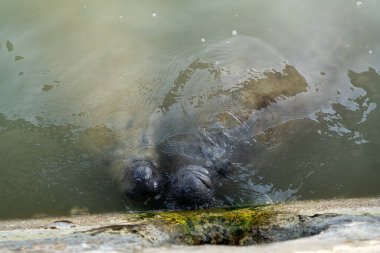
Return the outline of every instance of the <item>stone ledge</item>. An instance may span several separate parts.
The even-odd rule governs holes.
[[[170,250],[183,251],[189,249],[187,245],[219,244],[228,245],[252,245],[261,244],[261,246],[248,246],[262,249],[275,246],[282,242],[281,244],[297,246],[293,241],[312,240],[319,238],[335,239],[341,241],[343,234],[343,241],[353,243],[358,239],[358,243],[369,242],[377,247],[380,239],[380,231],[374,229],[380,225],[380,198],[369,198],[365,199],[349,199],[314,201],[304,201],[258,207],[252,207],[169,212],[131,213],[115,213],[99,215],[92,215],[21,220],[0,221],[0,250],[9,251],[28,251],[65,252],[91,250],[96,251],[131,252],[138,250],[160,249],[164,251]],[[362,238],[352,238],[348,230],[356,228],[361,234]],[[233,248],[242,250],[248,247],[239,248]]]

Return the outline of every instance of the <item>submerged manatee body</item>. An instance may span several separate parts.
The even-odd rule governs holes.
[[[154,163],[142,160],[126,167],[125,192],[132,197],[136,192],[141,196],[148,197],[157,193],[155,189],[160,189],[160,194],[164,199],[164,205],[156,208],[186,209],[205,208],[214,205],[235,204],[245,198],[252,198],[253,193],[247,186],[254,174],[252,167],[256,150],[261,146],[255,139],[255,126],[257,119],[251,115],[277,101],[307,90],[307,83],[295,68],[285,63],[284,59],[277,51],[258,39],[245,36],[236,36],[215,44],[203,51],[182,71],[174,79],[172,87],[168,90],[157,109],[150,117],[143,138],[147,147],[154,147],[157,157]],[[159,176],[150,176],[154,170]],[[239,194],[246,189],[245,196]]]

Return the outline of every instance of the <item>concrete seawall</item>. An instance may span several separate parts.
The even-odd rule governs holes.
[[[171,212],[131,213],[115,213],[96,215],[88,215],[21,220],[9,220],[0,222],[0,251],[45,252],[76,252],[80,251],[99,252],[200,252],[205,250],[218,253],[235,251],[244,252],[314,252],[318,250],[322,252],[374,252],[380,252],[380,198],[364,198],[315,201],[303,201],[253,208],[249,207],[230,209],[223,209]],[[241,245],[238,247],[231,247],[231,245]],[[220,244],[215,246],[209,244]]]

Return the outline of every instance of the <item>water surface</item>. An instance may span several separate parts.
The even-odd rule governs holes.
[[[252,204],[256,201],[252,196],[267,195],[273,202],[294,199],[310,199],[344,197],[374,196],[379,194],[380,160],[378,154],[380,147],[380,117],[378,107],[380,100],[380,60],[379,1],[245,1],[114,1],[110,4],[99,1],[54,2],[36,1],[0,1],[0,218],[64,214],[79,207],[93,213],[125,210],[125,205],[120,196],[115,169],[109,163],[109,157],[118,159],[150,151],[152,147],[173,135],[202,127],[207,128],[216,122],[228,129],[249,121],[252,132],[251,143],[260,147],[236,181],[242,183],[239,191],[224,193],[233,203]]]

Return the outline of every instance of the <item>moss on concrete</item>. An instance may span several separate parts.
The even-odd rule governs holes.
[[[264,226],[269,223],[274,214],[273,207],[265,206],[267,207],[258,207],[254,208],[250,207],[233,209],[214,209],[202,210],[180,211],[163,212],[138,214],[138,218],[143,222],[154,223],[160,223],[168,231],[172,234],[173,241],[183,243],[194,245],[205,244],[218,244],[241,245],[245,245],[263,242],[267,240],[258,233],[255,228]]]
[[[324,245],[326,239],[339,235],[339,242],[346,241],[363,242],[363,238],[370,242],[379,237],[376,229],[380,223],[380,197],[369,199],[351,199],[297,202],[252,208],[211,209],[207,210],[134,213],[117,213],[97,215],[79,215],[68,217],[49,217],[26,220],[12,220],[0,222],[0,251],[77,252],[89,250],[109,249],[118,252],[139,252],[146,247],[164,247],[164,245],[171,244],[170,248],[161,248],[161,252],[187,250],[210,251],[211,248],[192,248],[180,246],[172,246],[172,244],[186,244],[190,245],[209,244],[246,245],[269,242],[277,242],[316,235],[318,245]],[[255,251],[268,251],[265,246],[258,248],[213,248],[216,253],[222,249],[226,252],[246,250],[248,252]],[[352,232],[352,225],[361,230],[360,235],[345,232],[341,233],[339,229],[348,229]],[[273,246],[274,251],[281,252],[282,247]],[[307,245],[305,249],[312,250]]]

